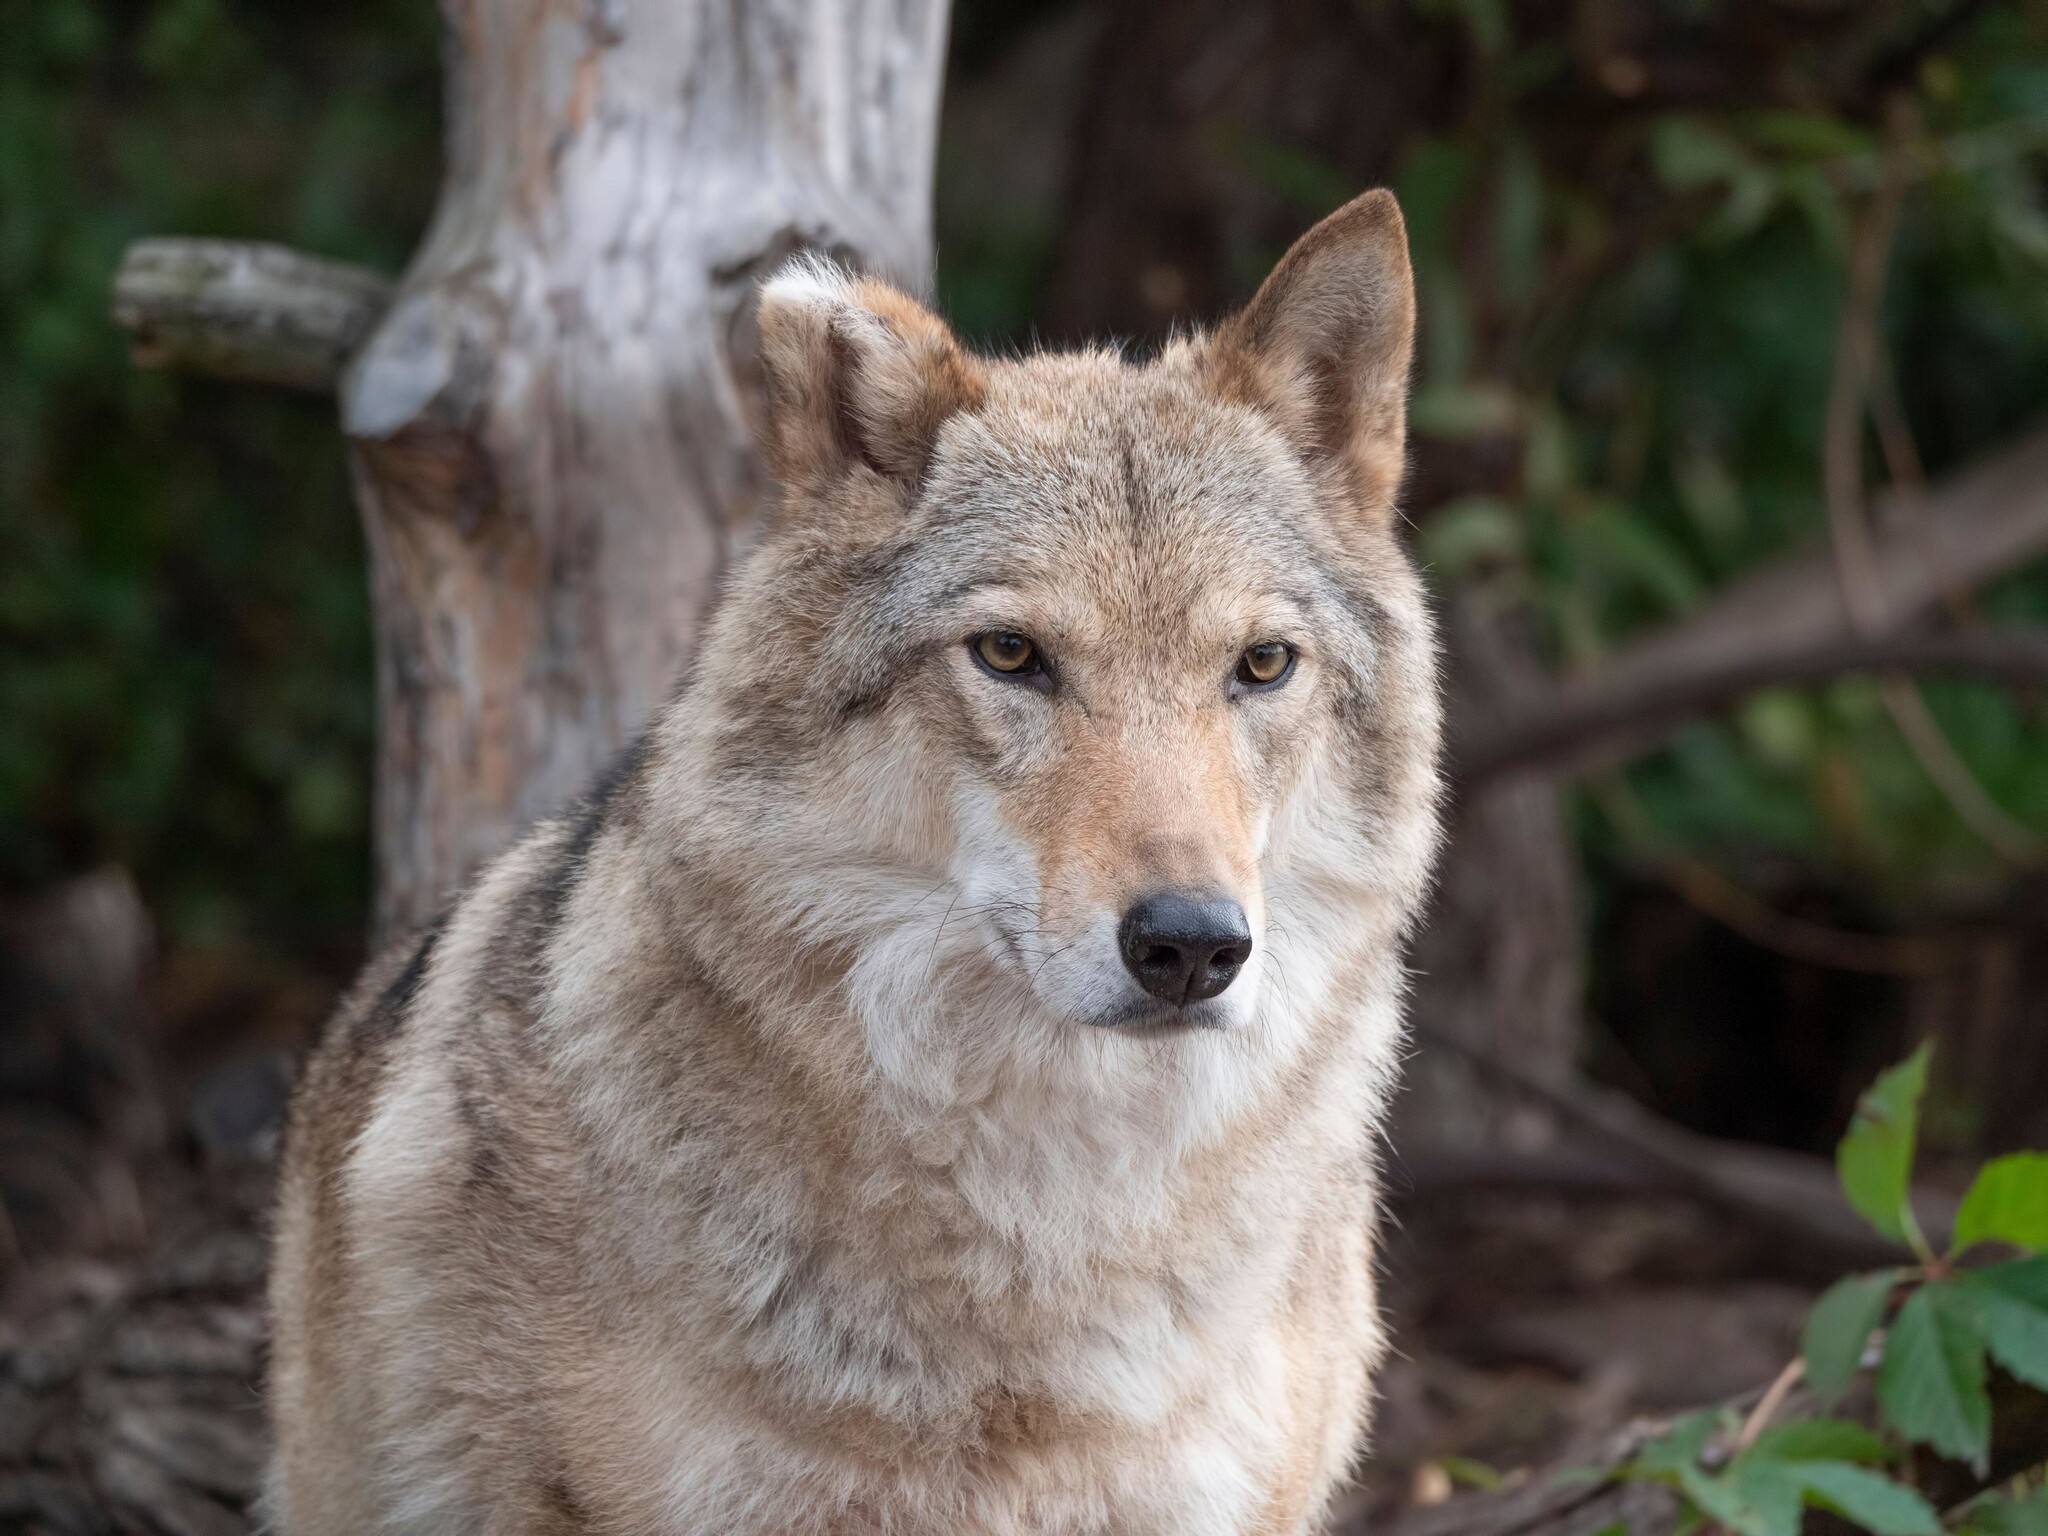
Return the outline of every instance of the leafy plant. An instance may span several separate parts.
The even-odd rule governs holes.
[[[1898,1470],[1914,1445],[1989,1474],[1993,1409],[1986,1385],[1992,1362],[2029,1386],[2048,1391],[2048,1157],[2027,1152],[1999,1158],[1981,1168],[1962,1203],[1947,1249],[1936,1252],[1913,1209],[1911,1174],[1931,1051],[1925,1045],[1867,1089],[1837,1152],[1837,1166],[1845,1198],[1876,1230],[1910,1250],[1914,1263],[1839,1280],[1818,1299],[1805,1326],[1802,1351],[1746,1420],[1723,1408],[1690,1415],[1645,1448],[1619,1475],[1669,1485],[1684,1501],[1687,1531],[1709,1525],[1736,1536],[1797,1536],[1805,1508],[1824,1509],[1877,1536],[1940,1536],[1950,1528],[1977,1536],[2048,1536],[2048,1491],[1988,1491],[1959,1510],[1949,1525]],[[1823,1407],[1837,1403],[1862,1371],[1873,1368],[1878,1429],[1843,1418],[1818,1417],[1773,1426],[1768,1422],[1802,1374]]]

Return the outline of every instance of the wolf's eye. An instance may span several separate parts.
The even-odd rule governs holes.
[[[1042,676],[1045,670],[1037,646],[1026,635],[1012,631],[988,631],[973,637],[970,646],[976,658],[985,669],[1000,676],[1021,679]]]
[[[1240,656],[1233,680],[1241,690],[1254,690],[1269,688],[1283,681],[1291,671],[1296,657],[1294,648],[1282,642],[1263,642],[1247,648]]]

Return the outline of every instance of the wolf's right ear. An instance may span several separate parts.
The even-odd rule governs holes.
[[[763,286],[759,311],[760,352],[767,379],[770,466],[787,487],[819,488],[846,475],[867,472],[905,489],[921,478],[946,418],[980,404],[984,388],[981,367],[959,344],[945,324],[921,305],[880,280],[854,276],[819,257],[799,257]]]
[[[1416,309],[1404,222],[1393,194],[1377,190],[1365,193],[1319,222],[1288,250],[1244,310],[1223,324],[1208,347],[1207,366],[1212,386],[1227,397],[1261,410],[1277,422],[1312,466],[1337,470],[1368,515],[1389,517],[1404,465],[1406,401]]]

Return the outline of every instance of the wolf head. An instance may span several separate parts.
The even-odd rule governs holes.
[[[780,509],[721,610],[684,703],[711,766],[703,818],[758,877],[736,896],[796,971],[836,952],[876,1008],[928,993],[944,970],[1045,1028],[1131,1041],[1308,1016],[1392,953],[1424,887],[1433,843],[1438,722],[1430,621],[1395,528],[1414,308],[1403,226],[1392,196],[1375,191],[1327,218],[1288,253],[1246,309],[1210,335],[1178,340],[1142,366],[1103,351],[994,360],[971,356],[934,315],[882,283],[802,260],[765,285],[759,313]]]

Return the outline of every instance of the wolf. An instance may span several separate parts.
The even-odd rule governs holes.
[[[765,283],[758,312],[777,509],[710,620],[687,682],[589,799],[507,851],[417,940],[373,964],[311,1058],[291,1111],[274,1236],[271,1520],[282,1533],[737,1533],[742,1536],[1283,1536],[1311,1531],[1358,1449],[1384,1336],[1375,1311],[1376,1148],[1402,1048],[1403,950],[1437,847],[1439,695],[1431,617],[1396,514],[1415,303],[1399,207],[1376,191],[1334,213],[1291,248],[1241,314],[1136,362],[1110,350],[982,358],[904,293],[809,258]]]

